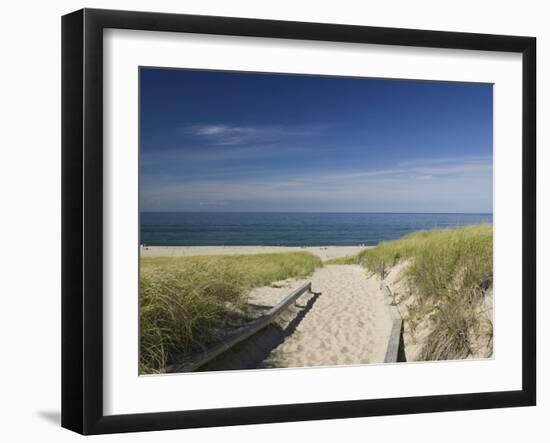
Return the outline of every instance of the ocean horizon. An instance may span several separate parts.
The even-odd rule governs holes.
[[[482,223],[493,223],[493,213],[424,213],[370,212],[144,212],[140,212],[140,244],[152,246],[328,246],[376,245],[382,241],[396,240],[413,231],[440,228],[450,228]]]

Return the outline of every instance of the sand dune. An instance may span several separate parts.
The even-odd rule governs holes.
[[[146,246],[141,248],[141,256],[147,257],[160,256],[189,256],[204,255],[247,254],[300,251],[307,251],[318,256],[324,260],[351,255],[355,255],[368,247],[364,246],[330,246],[308,247],[268,246]]]

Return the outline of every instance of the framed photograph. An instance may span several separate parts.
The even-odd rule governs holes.
[[[535,38],[236,18],[83,9],[62,17],[62,426],[83,434],[93,434],[536,405],[536,261]]]

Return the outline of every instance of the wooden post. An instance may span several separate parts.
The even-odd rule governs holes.
[[[389,338],[388,345],[385,356],[384,363],[393,363],[398,362],[400,342],[401,342],[402,328],[402,318],[394,318],[391,333]],[[394,306],[391,307],[395,308]]]
[[[388,307],[393,319],[392,327],[384,360],[385,363],[393,363],[399,361],[399,353],[402,337],[403,320],[397,307],[393,303],[394,297],[389,287],[385,282],[381,282],[380,288],[389,305]]]

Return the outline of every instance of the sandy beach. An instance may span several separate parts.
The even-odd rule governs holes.
[[[368,277],[365,268],[358,265],[324,265],[306,279],[291,279],[275,282],[268,286],[253,289],[248,296],[249,308],[258,315],[283,300],[291,291],[307,281],[311,281],[313,293],[303,295],[268,327],[211,361],[203,370],[306,367],[378,363],[383,362],[393,321],[387,302],[376,279]],[[225,254],[252,254],[297,251],[306,251],[318,256],[323,260],[359,254],[366,246],[283,247],[271,246],[203,246],[169,247],[148,246],[141,249],[143,257],[212,255]]]
[[[145,257],[166,256],[186,256],[209,255],[244,254],[273,253],[279,252],[306,251],[318,256],[324,260],[357,254],[370,246],[333,246],[299,247],[275,246],[143,246],[141,249],[141,256]]]

